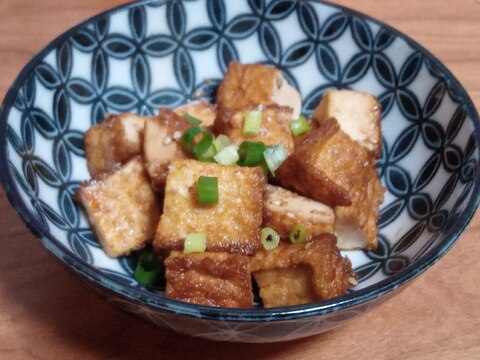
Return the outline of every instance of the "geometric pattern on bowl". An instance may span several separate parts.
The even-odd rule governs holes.
[[[463,89],[448,71],[424,49],[390,27],[352,11],[319,2],[273,1],[252,0],[229,2],[222,0],[172,1],[135,3],[96,17],[73,29],[53,42],[30,62],[7,95],[1,117],[2,159],[2,180],[10,201],[47,248],[85,277],[103,286],[97,289],[116,303],[183,332],[192,333],[189,321],[182,326],[161,309],[194,316],[204,325],[207,317],[214,329],[218,319],[232,320],[221,325],[218,331],[198,331],[196,335],[219,339],[246,341],[271,341],[304,336],[324,330],[371,307],[371,303],[355,300],[355,293],[368,294],[371,289],[377,289],[370,301],[400,286],[437,260],[456,240],[475,210],[478,200],[478,115]],[[376,251],[346,251],[360,276],[359,285],[341,299],[314,306],[300,306],[298,314],[289,316],[302,331],[271,330],[262,336],[260,329],[239,330],[232,324],[248,320],[278,320],[284,311],[257,309],[250,311],[235,310],[226,316],[215,310],[187,305],[163,299],[163,287],[152,288],[153,293],[145,295],[133,278],[134,256],[111,260],[104,254],[73,197],[81,182],[89,177],[84,157],[83,132],[90,126],[103,120],[108,113],[131,112],[153,115],[161,106],[174,107],[195,99],[213,100],[228,63],[233,60],[264,63],[278,67],[291,84],[299,90],[303,99],[303,113],[308,115],[318,104],[323,93],[330,88],[345,88],[367,91],[379,98],[382,106],[383,150],[377,169],[387,190],[379,222],[379,245]],[[318,321],[308,323],[304,317],[314,314]],[[337,306],[344,300],[350,300],[349,306]],[[112,294],[123,294],[122,300]]]

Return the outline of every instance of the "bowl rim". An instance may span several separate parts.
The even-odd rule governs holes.
[[[45,56],[86,25],[108,16],[133,8],[158,2],[162,0],[143,0],[121,5],[102,12],[75,25],[50,42],[33,56],[24,67],[9,88],[0,108],[0,139],[1,143],[0,166],[0,181],[11,205],[30,230],[50,252],[75,271],[101,287],[136,304],[155,310],[209,320],[241,322],[281,321],[313,317],[351,309],[367,303],[384,295],[405,286],[435,263],[454,245],[466,228],[473,217],[480,203],[480,176],[477,172],[468,202],[461,215],[445,235],[445,239],[397,274],[366,287],[334,299],[315,303],[295,306],[274,308],[237,309],[210,307],[173,300],[141,288],[121,283],[112,276],[76,257],[37,221],[24,203],[13,178],[9,171],[6,136],[7,130],[7,121],[20,87],[34,68]],[[431,61],[458,90],[474,129],[476,143],[480,145],[480,121],[478,113],[470,97],[462,85],[441,61],[421,45],[402,32],[379,20],[358,11],[322,0],[298,0],[313,3],[319,3],[338,10],[349,15],[371,22],[389,30]],[[164,5],[173,0],[163,0]],[[480,155],[480,146],[476,152]],[[476,163],[480,165],[480,160]]]

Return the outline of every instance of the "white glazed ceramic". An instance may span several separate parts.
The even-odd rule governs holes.
[[[442,64],[419,45],[385,24],[344,8],[315,1],[263,0],[226,1],[222,0],[161,0],[134,3],[102,14],[81,24],[53,41],[26,66],[7,94],[0,116],[1,179],[8,197],[19,214],[46,247],[50,251],[108,300],[125,309],[142,315],[157,323],[188,334],[218,340],[257,342],[288,340],[324,331],[366,311],[394,294],[439,259],[456,241],[473,215],[479,201],[479,119],[470,99],[458,82]],[[359,285],[346,295],[334,300],[289,308],[238,310],[211,308],[164,299],[162,286],[146,289],[138,285],[132,277],[136,256],[112,260],[104,254],[73,197],[81,181],[89,178],[84,157],[83,132],[92,125],[102,121],[107,113],[130,112],[153,115],[161,106],[174,107],[202,96],[212,100],[230,60],[267,63],[278,67],[303,96],[303,113],[308,115],[318,104],[324,91],[330,88],[347,88],[370,92],[379,98],[383,108],[383,152],[377,168],[388,191],[381,211],[379,245],[375,252],[347,251],[359,275]]]

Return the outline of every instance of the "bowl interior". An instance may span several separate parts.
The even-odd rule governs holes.
[[[387,191],[379,222],[379,248],[375,251],[346,251],[359,274],[359,284],[347,297],[399,279],[397,274],[413,273],[429,252],[433,257],[446,251],[458,237],[475,210],[478,202],[477,166],[478,116],[463,89],[447,70],[425,50],[391,28],[373,20],[338,7],[317,2],[273,1],[157,1],[133,4],[89,20],[54,41],[30,62],[7,95],[2,115],[2,179],[9,197],[20,214],[48,248],[83,274],[125,294],[139,288],[133,278],[134,256],[117,259],[109,259],[100,248],[73,196],[80,183],[89,178],[83,151],[83,132],[90,126],[103,120],[107,113],[130,112],[153,115],[161,106],[175,107],[192,100],[214,98],[216,89],[230,60],[276,65],[303,96],[303,113],[308,115],[318,104],[324,91],[330,88],[348,88],[369,92],[378,97],[382,105],[383,149],[378,168]],[[152,289],[161,296],[162,287]]]

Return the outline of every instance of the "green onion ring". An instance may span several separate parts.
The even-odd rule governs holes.
[[[210,132],[204,131],[202,131],[201,134],[202,135],[202,139],[194,146],[193,145],[192,151],[197,157],[201,157],[203,154],[207,153],[212,146],[213,142],[213,136]]]
[[[218,182],[218,178],[214,177],[200,176],[197,181],[198,203],[201,205],[211,205],[218,204],[219,199]]]
[[[306,229],[303,225],[299,224],[297,224],[291,229],[289,237],[290,237],[290,241],[294,244],[299,244],[303,242],[306,238],[307,234]]]
[[[242,133],[242,135],[248,137],[252,137],[258,135],[260,131],[262,119],[262,111],[250,111],[246,113]]]
[[[217,163],[225,165],[235,165],[237,162],[239,158],[238,153],[238,145],[234,144],[232,144],[227,146],[219,152],[214,156],[214,159]]]
[[[152,252],[145,252],[141,253],[135,269],[134,276],[135,280],[142,285],[150,285],[154,284],[159,274],[162,267],[160,263],[156,257]]]
[[[199,119],[185,112],[184,117],[187,121],[191,122],[196,125],[199,126],[201,125],[202,121]]]
[[[184,248],[183,252],[186,253],[202,253],[206,251],[206,246],[207,234],[205,233],[190,233],[186,235],[184,242]]]
[[[194,127],[190,127],[187,131],[186,130],[182,137],[182,144],[187,150],[192,151],[194,146],[193,142],[194,142],[195,137],[199,134],[203,132],[203,130],[198,126],[192,126]]]
[[[289,127],[293,136],[298,136],[306,132],[310,131],[310,125],[306,118],[302,115],[298,119],[291,121]]]
[[[266,148],[265,144],[262,142],[255,142],[245,141],[240,144],[238,154],[239,152],[239,160],[238,164],[241,166],[259,166],[263,162],[264,158],[263,153]]]
[[[268,228],[263,228],[260,233],[261,237],[261,242],[265,250],[270,250],[274,249],[278,247],[280,241],[280,237],[276,231],[271,228],[267,227]]]
[[[267,164],[268,168],[273,176],[275,175],[275,172],[287,158],[288,154],[283,144],[279,144],[278,146],[271,147],[267,147],[264,152],[264,156],[266,164]]]

